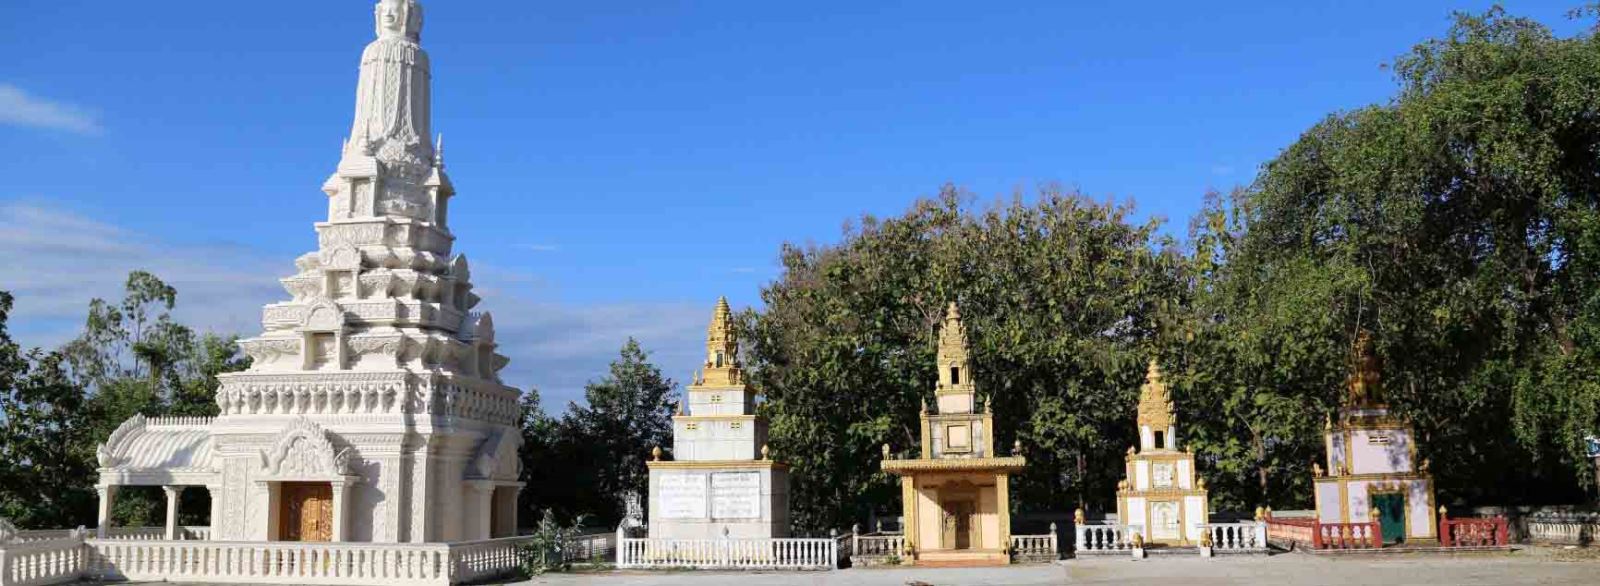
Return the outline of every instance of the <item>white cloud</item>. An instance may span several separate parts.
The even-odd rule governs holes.
[[[60,130],[82,134],[99,134],[102,130],[95,116],[76,106],[33,96],[13,85],[0,83],[0,124],[4,124]]]
[[[17,299],[10,326],[14,337],[25,346],[53,347],[78,335],[90,298],[120,299],[128,271],[148,270],[175,287],[179,294],[175,318],[202,331],[253,335],[259,332],[260,306],[287,298],[276,280],[293,272],[293,259],[243,246],[221,245],[182,245],[150,235],[138,233],[45,203],[0,202],[0,289],[14,293]],[[582,401],[583,384],[605,375],[609,364],[628,337],[637,338],[668,377],[681,382],[703,360],[704,330],[713,310],[710,303],[649,302],[577,304],[541,300],[544,279],[475,262],[476,291],[486,300],[478,309],[494,312],[500,351],[512,360],[502,375],[507,383],[520,388],[539,387],[548,412],[562,412],[570,401]],[[316,243],[307,238],[307,251]]]

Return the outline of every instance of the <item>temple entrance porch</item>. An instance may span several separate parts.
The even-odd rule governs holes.
[[[907,499],[906,533],[912,548],[912,563],[919,565],[983,565],[1008,563],[1009,521],[1000,494],[1008,479],[1007,474],[984,470],[972,472],[905,474],[901,480]]]
[[[332,484],[325,482],[284,482],[278,489],[276,541],[325,542],[332,540],[333,514]]]

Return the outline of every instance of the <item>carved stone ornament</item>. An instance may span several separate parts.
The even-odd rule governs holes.
[[[326,270],[358,270],[361,265],[361,253],[354,245],[346,242],[333,247],[323,249],[320,254],[322,268]]]
[[[299,417],[281,431],[270,448],[260,452],[262,472],[267,477],[306,479],[330,479],[352,476],[351,459],[354,455],[349,447],[336,451],[325,430],[307,418]]]
[[[335,303],[325,299],[314,302],[307,312],[306,318],[302,326],[302,331],[325,332],[333,332],[342,330],[345,322],[343,310]]]
[[[111,468],[119,464],[114,455],[117,448],[124,439],[145,427],[146,421],[142,414],[136,414],[126,420],[110,435],[105,443],[98,446],[96,452],[98,465],[103,468]]]
[[[8,519],[0,518],[0,544],[9,544],[20,543],[21,539],[18,530]]]
[[[466,479],[494,479],[499,469],[501,464],[509,458],[514,459],[517,449],[516,442],[508,433],[498,432],[485,439],[467,468]]]

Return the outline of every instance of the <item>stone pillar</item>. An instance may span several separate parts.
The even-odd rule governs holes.
[[[462,539],[470,541],[488,539],[492,533],[491,523],[492,517],[491,508],[494,504],[494,486],[491,481],[467,481],[462,532]]]
[[[349,486],[347,481],[336,481],[331,483],[332,493],[332,504],[333,508],[332,519],[331,542],[338,543],[345,542],[349,522],[348,517],[349,508],[348,504]]]
[[[111,525],[112,519],[112,507],[115,494],[118,487],[114,485],[96,486],[99,501],[96,536],[102,539],[107,538],[107,532]]]
[[[915,488],[915,475],[907,474],[901,476],[903,507],[902,531],[906,547],[913,552],[920,552],[919,541],[920,525],[917,512],[920,504],[918,494]]]
[[[206,489],[210,498],[210,507],[209,526],[207,540],[223,540],[224,538],[221,534],[223,524],[222,523],[224,491],[222,485],[206,485]]]
[[[171,541],[178,539],[177,530],[177,522],[180,499],[182,493],[185,487],[181,486],[169,486],[162,487],[166,497],[165,526],[164,539]]]
[[[1000,541],[999,546],[1003,551],[1009,551],[1011,544],[1011,528],[1009,508],[1009,475],[1005,473],[996,474],[996,496],[999,534]]]

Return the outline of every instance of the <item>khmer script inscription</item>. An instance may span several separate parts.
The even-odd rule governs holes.
[[[655,496],[659,499],[659,511],[663,518],[672,519],[703,519],[707,517],[708,476],[703,474],[665,474],[657,479],[657,491]]]
[[[760,518],[760,475],[756,472],[724,472],[711,474],[711,485],[712,517],[719,519],[745,519]]]

